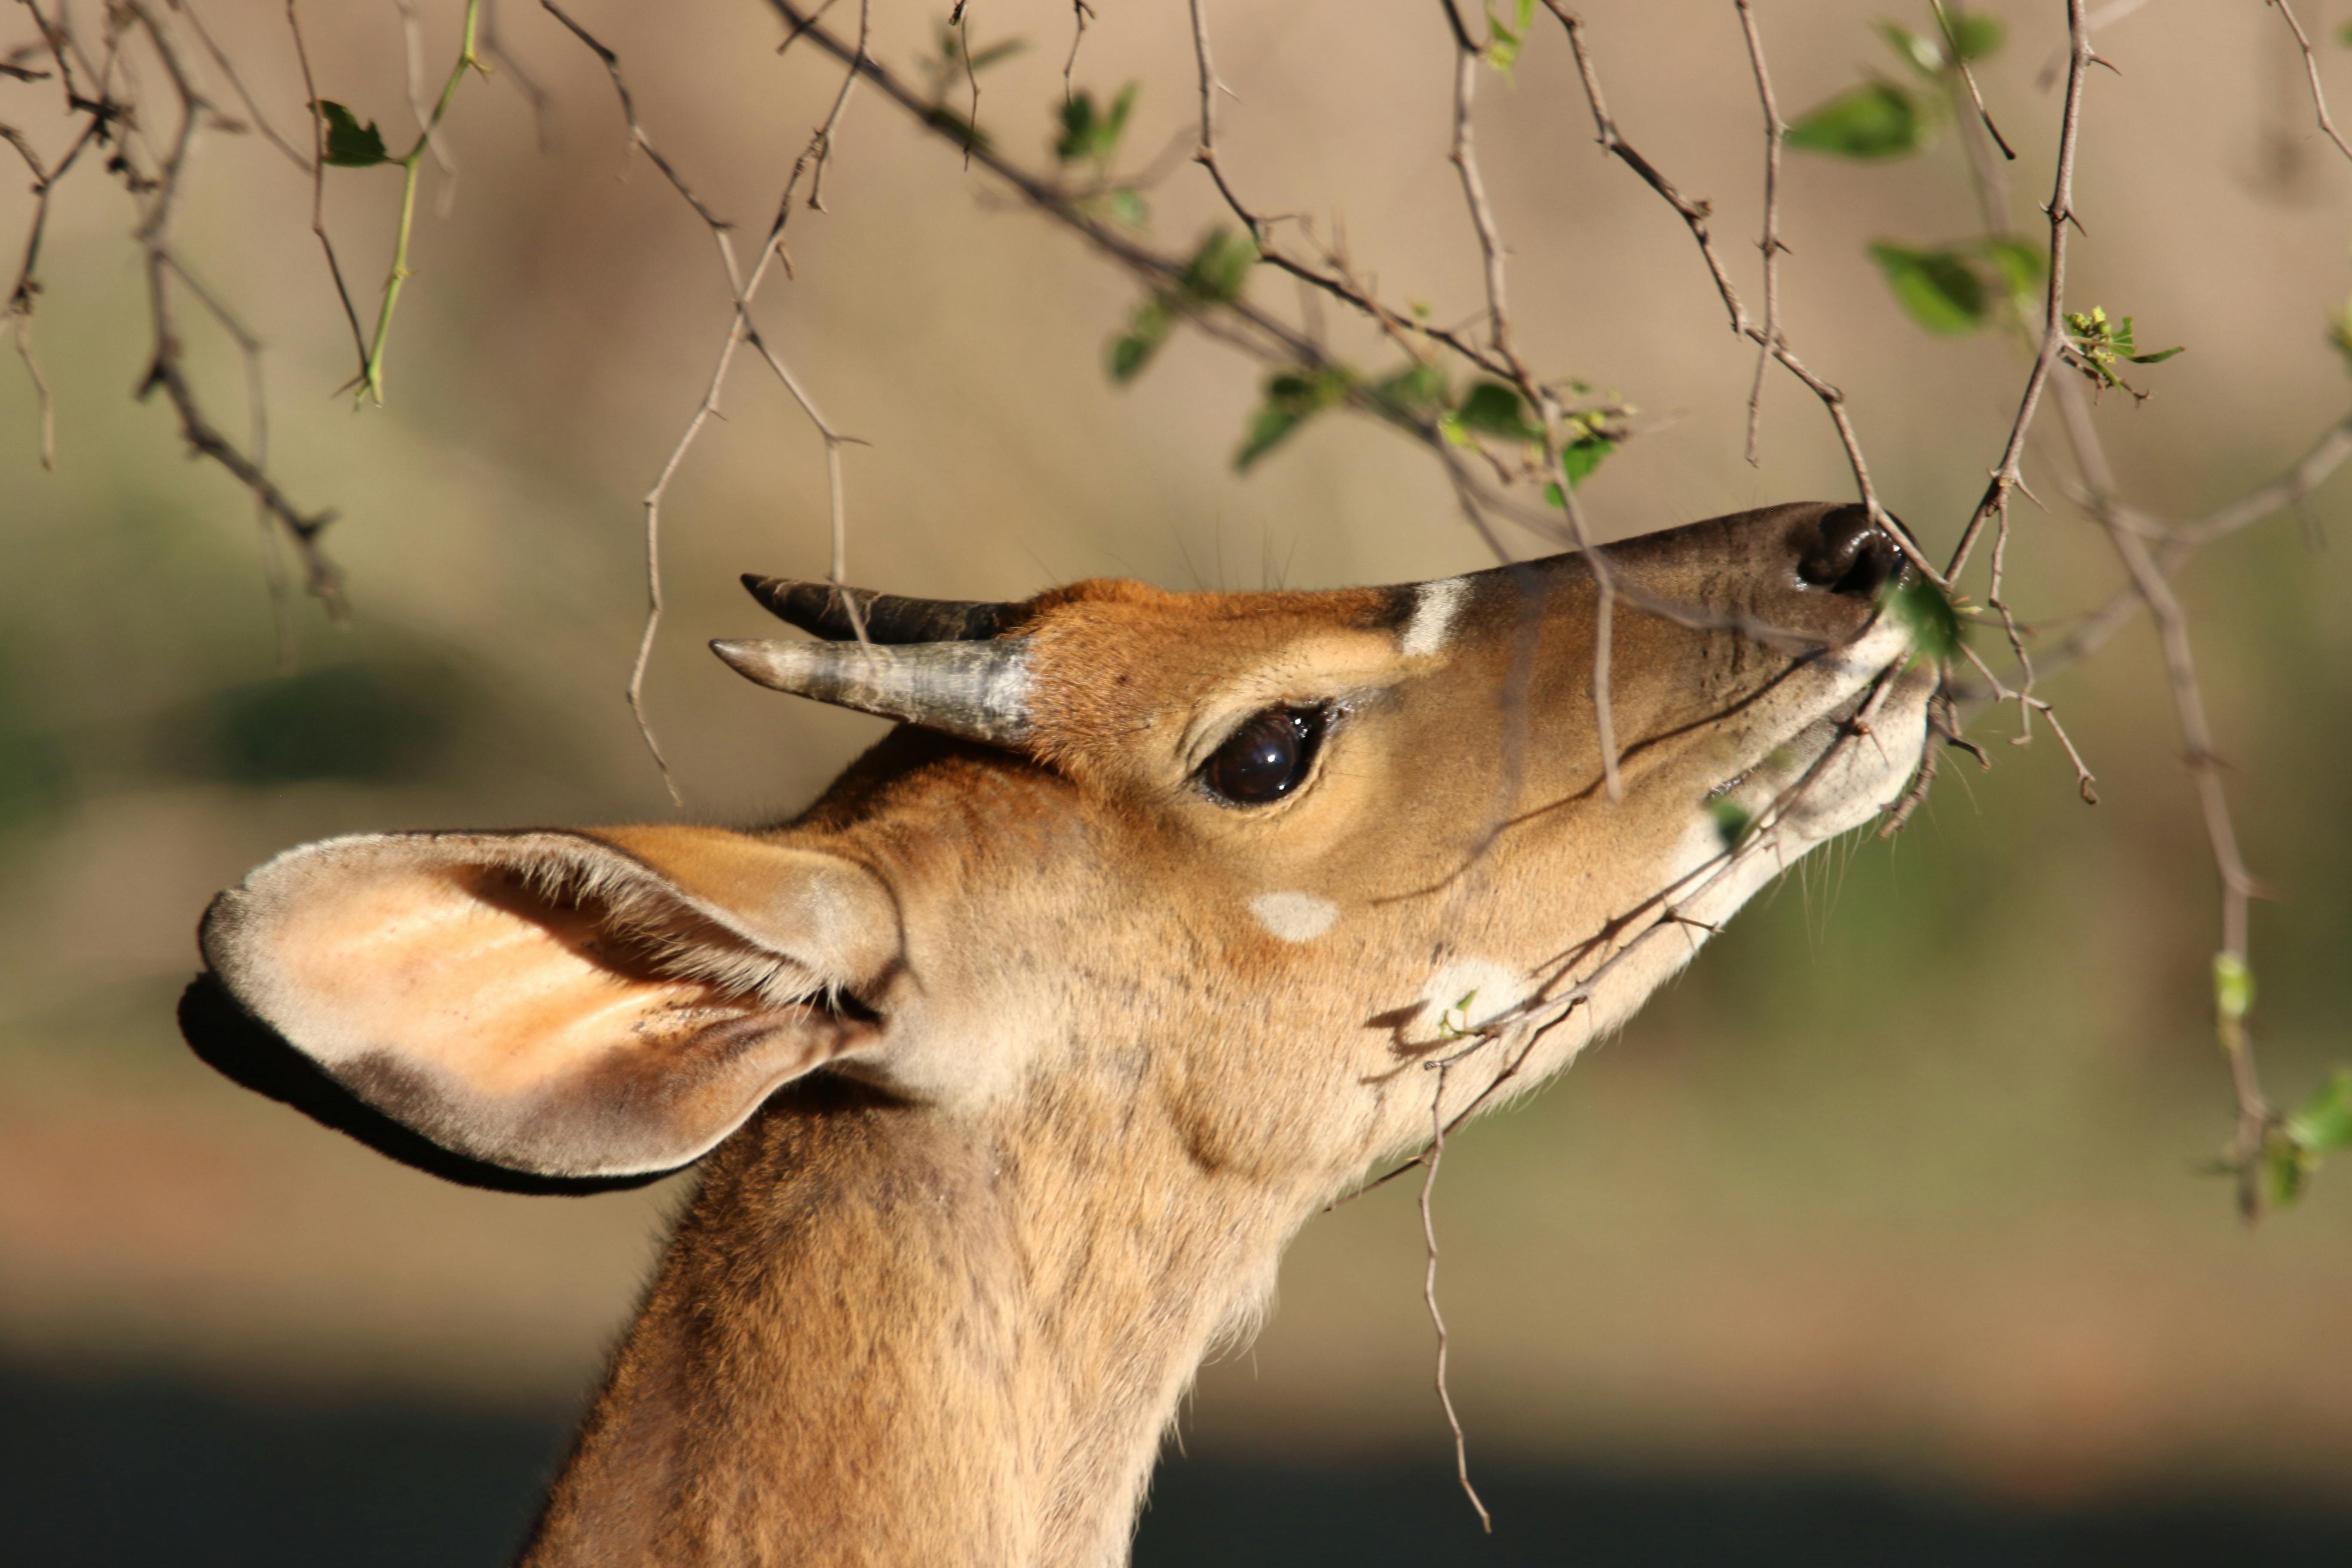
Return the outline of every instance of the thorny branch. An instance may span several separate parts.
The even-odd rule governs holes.
[[[2085,18],[2084,0],[2067,0],[2069,32],[2068,67],[2052,196],[2046,207],[2050,229],[2043,318],[2039,348],[2001,456],[1989,485],[1953,552],[1946,574],[1955,580],[1965,567],[1986,523],[1998,516],[2005,529],[2011,493],[2022,488],[2021,465],[2027,440],[2043,392],[2067,342],[2063,310],[2069,229],[2076,225],[2072,202],[2082,102],[2089,68],[2096,60]]]
[[[1787,126],[1780,115],[1766,66],[1760,38],[1749,0],[1735,0],[1765,120],[1766,157],[1763,187],[1763,218],[1759,248],[1762,258],[1764,300],[1763,342],[1759,349],[1749,397],[1746,442],[1746,458],[1752,466],[1759,463],[1761,401],[1766,375],[1772,358],[1771,345],[1779,341],[1779,258],[1786,247],[1779,237],[1779,192],[1780,163]]]
[[[1601,147],[1625,163],[1673,207],[1690,230],[1724,304],[1733,331],[1760,346],[1811,392],[1822,404],[1838,435],[1863,503],[1872,519],[1900,545],[1915,570],[1942,588],[1949,584],[1904,524],[1886,510],[1879,500],[1842,390],[1815,373],[1790,350],[1784,335],[1770,333],[1748,312],[1714,246],[1708,224],[1713,210],[1706,202],[1689,198],[1625,141],[1607,109],[1584,34],[1586,24],[1560,0],[1542,0],[1567,33]],[[1769,102],[1769,77],[1759,39],[1751,54],[1762,99],[1767,100],[1768,121],[1777,121],[1777,110]]]
[[[840,122],[866,57],[871,0],[861,0],[858,41],[825,117],[792,168],[756,262],[746,277],[735,248],[730,226],[702,200],[653,143],[642,126],[617,56],[551,0],[541,0],[542,6],[598,58],[611,78],[635,148],[641,150],[709,229],[719,252],[733,300],[732,318],[704,394],[644,499],[648,609],[625,692],[632,714],[674,800],[681,798],[644,706],[642,690],[664,609],[660,564],[661,506],[668,487],[706,424],[718,414],[721,393],[737,351],[749,342],[796,402],[823,439],[827,461],[832,547],[830,580],[837,586],[845,584],[846,512],[841,448],[856,439],[841,433],[820,411],[803,384],[761,334],[751,315],[752,300],[775,261],[789,263],[782,240],[804,175],[810,178],[809,204],[814,207]],[[859,613],[854,600],[845,598],[854,623]],[[795,34],[814,28],[814,17]]]
[[[2168,531],[2126,506],[2080,383],[2061,375],[2054,386],[2084,506],[2105,531],[2126,573],[2126,583],[2041,666],[2046,671],[2084,658],[2142,607],[2155,619],[2168,680],[2222,899],[2217,968],[2246,972],[2250,900],[2260,891],[2240,848],[2193,654],[2187,615],[2171,585],[2172,574],[2201,542],[2300,500],[2352,452],[2352,416],[2338,423],[2290,474],[2226,509],[2206,524]],[[2083,74],[2096,60],[2088,36],[2107,12],[2085,17],[2078,0],[2070,9],[2068,94],[2050,215],[2052,234],[2045,307],[2032,374],[1995,489],[2000,489],[2003,469],[2014,478],[2035,395],[2065,349],[2062,300],[2067,227],[2073,223],[2071,174]],[[2278,1120],[2262,1089],[2242,1010],[2217,984],[2216,1028],[2230,1071],[2238,1113],[2229,1163],[2236,1178],[2241,1213],[2250,1224],[2261,1215],[2262,1157]],[[2019,704],[2021,729],[2012,743],[2028,742],[2035,712],[2048,722],[2073,763],[2084,800],[2096,802],[2092,773],[2048,702],[2033,695],[2037,664],[2003,592],[2010,521],[2005,495],[1998,500],[1987,597],[2000,620],[2021,679],[2013,689],[1970,650],[1987,696]],[[1990,239],[2007,237],[2005,202],[1990,160],[1971,142],[1971,168]],[[2323,128],[2334,136],[2315,70],[2312,85]],[[2290,9],[2277,0],[2299,43],[2309,47]],[[1957,574],[1969,541],[1965,535],[1952,571]],[[1971,533],[1982,529],[1982,508],[1971,521]],[[1953,695],[1967,701],[1979,693],[1956,689]]]
[[[2266,4],[2274,6],[2292,33],[2302,57],[2315,114],[2317,127],[2340,153],[2352,161],[2352,150],[2332,121],[2314,49],[2309,38],[2288,0],[2266,0]]]
[[[336,616],[341,614],[340,578],[319,547],[332,513],[300,509],[270,475],[258,341],[217,296],[197,285],[174,249],[175,226],[204,131],[234,123],[222,116],[192,69],[174,23],[142,0],[128,0],[108,11],[94,46],[86,44],[65,8],[47,14],[37,0],[19,0],[33,20],[51,69],[10,73],[26,80],[57,79],[68,121],[79,122],[65,152],[46,166],[27,137],[9,127],[0,132],[34,172],[35,211],[18,272],[0,316],[30,374],[41,410],[41,451],[45,466],[55,466],[54,411],[50,391],[32,349],[31,319],[42,285],[38,269],[50,205],[58,184],[92,146],[112,148],[105,167],[115,175],[140,215],[133,237],[142,254],[152,342],[139,395],[163,391],[191,452],[217,463],[250,493],[266,532],[273,524],[301,563],[307,588]],[[184,287],[229,332],[245,358],[249,402],[247,443],[241,447],[213,421],[187,377],[179,320],[180,291]],[[133,76],[124,45],[135,34],[163,69],[171,97],[152,107]],[[174,7],[170,16],[184,18],[241,99],[246,91],[190,12]],[[167,139],[157,139],[163,115],[151,110],[176,108],[176,121]],[[275,560],[265,542],[265,561],[276,595]],[[281,658],[288,634],[279,604]]]
[[[1453,1436],[1460,1485],[1478,1515],[1484,1531],[1492,1533],[1492,1518],[1471,1480],[1466,1465],[1466,1436],[1451,1396],[1447,1375],[1448,1333],[1436,1296],[1439,1249],[1433,1220],[1433,1201],[1448,1126],[1443,1111],[1448,1063],[1434,1064],[1435,1086],[1432,1095],[1432,1138],[1418,1205],[1425,1241],[1424,1300],[1436,1336],[1434,1384]]]
[[[2153,617],[2222,891],[2221,956],[2243,964],[2253,880],[2240,854],[2175,577],[2199,547],[2301,500],[2352,456],[2352,416],[2334,426],[2283,477],[2200,521],[2167,528],[2125,504],[2078,386],[2068,374],[2063,305],[2080,125],[2095,29],[2137,8],[2126,0],[2092,11],[2071,0],[2042,305],[2032,364],[1999,460],[1943,571],[1881,506],[1842,391],[1793,354],[1780,318],[1781,119],[1751,0],[1734,0],[1765,122],[1761,320],[1748,312],[1712,240],[1708,203],[1687,197],[1625,140],[1604,102],[1584,23],[1560,0],[1544,0],[1565,30],[1601,144],[1669,205],[1690,231],[1736,334],[1758,349],[1748,408],[1748,455],[1758,457],[1764,379],[1777,362],[1819,399],[1836,431],[1864,503],[1931,582],[1957,581],[1989,531],[1990,602],[2019,666],[2012,678],[1968,653],[1979,679],[1950,679],[1948,698],[2017,702],[2023,741],[2036,714],[2052,725],[2089,798],[2093,775],[2034,684],[2042,675],[2092,654],[2142,608]],[[192,452],[218,463],[251,493],[267,538],[292,545],[312,594],[337,608],[338,579],[317,548],[331,514],[303,512],[272,479],[258,338],[182,263],[173,239],[190,172],[207,130],[244,128],[217,111],[224,88],[260,135],[312,181],[312,220],[353,337],[362,386],[380,399],[384,343],[404,279],[422,156],[444,153],[438,132],[458,82],[500,55],[489,0],[467,0],[463,48],[435,104],[415,97],[419,138],[404,156],[400,231],[373,335],[363,328],[322,219],[326,129],[315,106],[308,153],[275,131],[257,97],[187,0],[121,0],[94,36],[77,33],[67,6],[18,0],[37,26],[45,64],[0,64],[9,82],[57,84],[72,133],[53,159],[13,125],[0,133],[32,174],[33,209],[22,257],[0,317],[39,399],[43,463],[55,463],[54,407],[31,335],[50,205],[57,184],[96,146],[135,205],[154,345],[141,395],[163,390]],[[1351,386],[1347,405],[1405,432],[1437,453],[1471,522],[1502,553],[1490,521],[1498,515],[1557,535],[1561,521],[1486,489],[1477,458],[1503,486],[1535,476],[1557,485],[1567,536],[1583,549],[1600,592],[1593,689],[1609,793],[1618,792],[1609,686],[1609,616],[1617,598],[1682,619],[1673,606],[1651,606],[1614,579],[1589,537],[1559,434],[1570,411],[1519,355],[1508,310],[1507,249],[1479,170],[1472,108],[1486,52],[1454,0],[1439,0],[1455,47],[1451,155],[1480,253],[1486,306],[1468,325],[1440,327],[1391,309],[1304,217],[1256,213],[1239,195],[1218,142],[1218,96],[1204,0],[1189,0],[1200,96],[1197,161],[1267,266],[1292,276],[1306,296],[1345,303],[1422,363],[1444,354],[1514,388],[1543,424],[1542,466],[1512,471],[1489,449],[1452,447],[1433,418],[1409,416]],[[793,40],[807,36],[845,68],[826,115],[794,163],[757,259],[746,268],[730,226],[706,205],[645,134],[617,58],[549,0],[542,6],[598,57],[611,77],[632,139],[710,232],[730,285],[732,314],[708,389],[645,499],[649,610],[629,683],[629,702],[659,763],[641,697],[661,610],[659,510],[668,484],[719,404],[735,353],[749,343],[794,399],[825,445],[831,508],[833,581],[844,577],[846,528],[840,433],[757,329],[751,305],[774,263],[792,270],[782,237],[796,202],[822,207],[823,183],[847,101],[861,81],[1152,288],[1173,287],[1187,264],[1106,222],[1059,181],[1024,172],[969,129],[959,132],[868,51],[866,7],[854,43],[821,25],[836,1],[768,0]],[[2023,457],[2044,394],[2056,396],[2081,482],[2079,497],[2115,548],[2127,581],[2036,659],[2003,592],[2013,494],[2026,493]],[[247,377],[248,434],[241,446],[211,421],[186,376],[177,312],[186,298],[213,316],[239,347]],[[1318,333],[1238,297],[1186,312],[1191,324],[1271,365],[1336,371]],[[1626,951],[1687,921],[1672,895],[1603,935],[1613,954],[1570,983],[1564,967],[1513,1020],[1540,1032],[1566,1017]],[[2239,1098],[2238,1166],[2248,1212],[2259,1202],[2254,1163],[2276,1121],[2256,1079],[2242,1019],[2222,1018],[2221,1034]],[[2331,118],[2309,36],[2288,0],[2272,0],[2301,51],[2319,130],[2352,160]],[[1930,0],[1978,122],[2003,154],[2014,154],[1992,121],[1942,0]],[[161,67],[169,87],[159,114],[142,92],[127,46]],[[286,10],[309,103],[319,102],[297,5]],[[1076,0],[1066,95],[1092,8]],[[545,130],[545,94],[509,63],[513,77]],[[1503,1065],[1468,1110],[1516,1075],[1524,1051]],[[1979,171],[1979,194],[1992,215],[1997,179]],[[1957,719],[1944,701],[1936,722],[1957,742]],[[1436,1121],[1430,1175],[1445,1131],[1459,1117]],[[1282,225],[1293,223],[1304,244],[1281,244]]]

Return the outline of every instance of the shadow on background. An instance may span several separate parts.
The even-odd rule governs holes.
[[[1622,1478],[1480,1468],[1480,1489],[1499,1521],[1495,1537],[1480,1537],[1444,1462],[1294,1467],[1207,1457],[1172,1457],[1160,1471],[1134,1552],[1138,1568],[1207,1563],[1418,1565],[1442,1562],[1655,1568],[1733,1563],[1978,1568],[2234,1563],[2285,1568],[2352,1562],[2352,1518],[2277,1511],[2241,1502],[2178,1500],[2069,1512],[2022,1512],[1836,1479]],[[569,1434],[569,1418],[387,1402],[273,1400],[159,1379],[79,1380],[14,1368],[0,1373],[0,1556],[25,1568],[92,1568],[135,1563],[255,1568],[335,1563],[494,1568],[520,1537]]]

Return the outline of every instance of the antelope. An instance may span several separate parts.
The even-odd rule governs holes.
[[[1607,584],[1575,553],[1411,586],[1191,595],[1090,580],[1012,604],[933,602],[747,577],[761,603],[812,638],[711,645],[756,683],[898,721],[797,819],[749,832],[695,826],[354,835],[288,850],[213,902],[181,1023],[194,1050],[228,1075],[440,1175],[530,1191],[637,1183],[700,1162],[700,1176],[520,1560],[527,1564],[1122,1564],[1159,1443],[1203,1355],[1255,1321],[1289,1237],[1374,1163],[1549,1077],[1622,1021],[1761,885],[1897,798],[1922,757],[1934,677],[1887,606],[1905,559],[1863,507],[1805,502],[1708,521],[1609,547]],[[1608,594],[1619,792],[1605,785],[1593,673]]]

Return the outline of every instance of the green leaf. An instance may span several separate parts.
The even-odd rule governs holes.
[[[1264,403],[1255,414],[1234,461],[1236,470],[1244,471],[1298,428],[1308,417],[1344,400],[1354,381],[1345,369],[1331,367],[1319,370],[1300,370],[1278,373],[1265,383]]]
[[[2012,293],[2024,293],[2039,287],[2046,277],[2046,258],[2042,248],[2016,240],[1997,238],[1985,242],[1984,251]]]
[[[2126,356],[2129,363],[2145,364],[2160,363],[2186,351],[2184,346],[2176,346],[2166,350]]]
[[[1615,448],[1618,439],[1596,430],[1564,446],[1560,452],[1561,465],[1571,489],[1577,489]],[[1548,482],[1543,489],[1547,503],[1557,509],[1565,510],[1567,502],[1557,482]]]
[[[1253,416],[1243,444],[1233,459],[1235,471],[1244,472],[1262,457],[1289,437],[1307,416],[1299,412],[1270,403],[1260,407]]]
[[[1139,90],[1139,83],[1131,82],[1123,87],[1107,110],[1098,111],[1089,92],[1081,89],[1063,103],[1058,113],[1062,132],[1054,148],[1059,161],[1066,163],[1087,160],[1107,165],[1113,158]]]
[[[1541,442],[1545,437],[1541,428],[1528,422],[1522,398],[1516,389],[1496,381],[1485,381],[1474,385],[1450,417],[1451,424],[1460,431],[1528,442]]]
[[[1948,596],[1934,584],[1916,573],[1906,574],[1890,596],[1887,605],[1899,624],[1906,627],[1916,653],[1939,663],[1949,660],[1959,649],[1962,633],[1958,614]]]
[[[1942,38],[1916,33],[1892,21],[1880,20],[1874,28],[1905,63],[1930,79],[1937,76],[1948,66]]]
[[[1948,10],[1951,34],[1961,61],[1971,62],[1990,57],[1998,51],[2005,41],[2005,30],[1999,18],[1978,12],[1960,12],[1955,5]]]
[[[1562,465],[1571,488],[1580,486],[1616,447],[1616,440],[1597,432],[1566,445],[1561,453]]]
[[[1823,104],[1791,125],[1785,138],[1786,146],[1859,159],[1875,159],[1906,155],[1927,145],[1932,129],[1927,111],[1911,90],[1890,81],[1875,80],[1864,83]]]
[[[1180,277],[1179,286],[1189,297],[1205,303],[1229,303],[1240,297],[1250,269],[1260,256],[1253,242],[1220,225],[1211,229]]]
[[[1370,389],[1371,396],[1383,406],[1410,418],[1422,418],[1448,403],[1450,393],[1444,369],[1433,363],[1414,363],[1375,384]]]
[[[367,167],[394,162],[387,151],[377,125],[372,121],[362,127],[347,107],[331,100],[320,100],[314,108],[326,123],[325,162],[331,166]]]
[[[2254,982],[2250,969],[2242,957],[2232,952],[2221,952],[2215,954],[2212,964],[2216,1012],[2220,1017],[2231,1020],[2242,1019],[2252,1008],[2254,994]]]
[[[1534,0],[1515,0],[1514,20],[1507,24],[1497,14],[1494,0],[1487,0],[1485,13],[1489,30],[1489,39],[1486,51],[1486,61],[1499,71],[1508,74],[1516,64],[1533,15]]]
[[[1262,457],[1288,437],[1305,420],[1307,416],[1301,412],[1268,403],[1254,413],[1244,440],[1234,459],[1234,467],[1237,472],[1245,472]]]
[[[1727,852],[1736,850],[1753,825],[1753,816],[1744,807],[1727,797],[1720,797],[1709,803],[1707,809],[1723,848]]]
[[[1173,315],[1164,302],[1155,298],[1138,307],[1126,331],[1111,341],[1108,369],[1114,382],[1126,384],[1142,371],[1168,337],[1173,323]]]
[[[2340,1068],[2306,1100],[2285,1124],[2288,1134],[2303,1149],[2315,1155],[2352,1149],[2352,1067]]]
[[[1104,209],[1114,220],[1131,227],[1140,229],[1149,226],[1149,206],[1140,193],[1132,186],[1118,186],[1107,193],[1103,199]]]
[[[2316,1161],[2289,1140],[2276,1139],[2267,1145],[2262,1156],[2266,1173],[2270,1200],[2274,1206],[2283,1209],[2294,1205],[2300,1198],[2310,1178]]]
[[[1059,162],[1069,163],[1088,155],[1096,132],[1095,110],[1090,92],[1081,89],[1064,101],[1058,113],[1063,133],[1056,142],[1055,150]]]
[[[2347,47],[2352,47],[2352,21],[2340,26],[2336,32],[2336,37],[2338,43]]]
[[[1989,300],[1983,281],[1958,253],[1950,250],[1922,251],[1885,243],[1872,244],[1870,253],[1887,279],[1898,302],[1916,321],[1931,331],[1950,335],[1967,334],[1985,322]]]

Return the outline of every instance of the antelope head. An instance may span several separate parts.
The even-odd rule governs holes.
[[[946,604],[747,578],[758,600],[813,638],[713,645],[752,680],[902,721],[797,821],[752,832],[680,826],[350,837],[289,851],[214,903],[183,1026],[208,1061],[414,1162],[464,1178],[525,1186],[636,1180],[709,1158],[701,1184],[536,1540],[536,1562],[1118,1562],[1160,1431],[1208,1343],[1261,1300],[1286,1236],[1370,1163],[1555,1071],[1627,1016],[1751,894],[1808,850],[1887,806],[1916,767],[1932,680],[1885,606],[1903,557],[1860,508],[1804,503],[1707,521],[1608,549],[1609,592],[1575,554],[1406,587],[1190,596],[1091,581],[1013,605]],[[1601,745],[1594,654],[1606,626],[1615,793]]]

